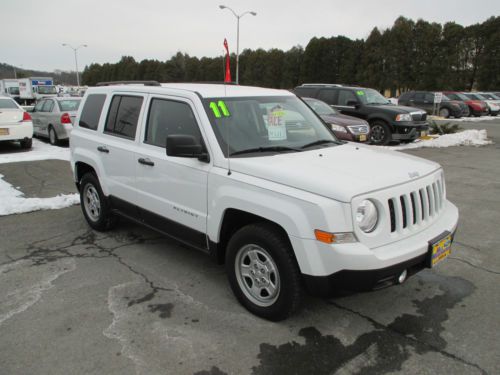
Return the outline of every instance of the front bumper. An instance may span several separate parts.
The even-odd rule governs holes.
[[[300,239],[302,243],[298,243],[297,238],[291,238],[295,250],[297,246],[304,246],[308,256],[308,263],[304,264],[298,259],[305,282],[311,294],[324,296],[331,295],[340,288],[356,290],[373,288],[382,282],[392,279],[406,269],[412,274],[424,268],[427,264],[429,241],[439,236],[445,231],[455,233],[458,222],[458,209],[450,202],[446,200],[446,208],[441,212],[441,216],[429,227],[411,236],[398,241],[374,248],[370,248],[359,242],[347,244],[329,245],[313,240]]]
[[[413,123],[408,123],[403,122],[393,125],[393,129],[392,140],[413,140],[420,137],[422,132],[428,131],[430,125],[426,122],[423,122],[416,125]]]

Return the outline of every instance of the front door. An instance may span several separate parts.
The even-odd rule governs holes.
[[[166,139],[168,135],[180,134],[193,136],[203,144],[203,138],[199,126],[200,120],[195,114],[192,103],[187,99],[183,99],[157,95],[150,97],[148,105],[148,113],[140,143],[141,147],[135,162],[138,167],[137,174],[137,186],[139,206],[143,209],[142,215],[145,222],[161,231],[166,233],[179,240],[190,244],[201,249],[207,249],[206,229],[207,221],[207,188],[208,174],[211,164],[200,161],[195,158],[173,157],[166,155]]]

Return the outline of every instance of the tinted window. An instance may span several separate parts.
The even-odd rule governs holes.
[[[347,102],[348,103],[350,101],[355,101],[356,103],[358,102],[356,97],[353,92],[346,90],[340,90],[339,95],[338,101],[338,105],[343,106],[348,106]]]
[[[336,90],[328,89],[323,89],[325,90],[320,90],[318,97],[318,99],[319,99],[327,103],[328,104],[336,104],[337,91]]]
[[[430,93],[426,93],[425,96],[425,101],[427,101],[433,103],[434,101],[434,94]]]
[[[410,92],[409,92],[402,94],[399,98],[399,100],[405,101],[408,100],[412,97],[412,93]]]
[[[116,95],[113,97],[105,127],[105,132],[114,134],[128,138],[134,139],[135,137],[138,120],[143,101],[142,97]]]
[[[51,100],[46,100],[42,110],[44,112],[51,112],[54,106],[54,102]]]
[[[294,88],[294,93],[299,96],[304,97],[312,97],[316,96],[314,94],[316,90],[316,88],[306,87],[299,87],[295,89]]]
[[[87,97],[84,105],[79,122],[79,126],[93,130],[96,130],[98,126],[101,114],[106,97],[106,94],[92,94]]]
[[[168,135],[179,134],[193,136],[200,143],[202,143],[201,135],[193,113],[189,105],[185,103],[175,101],[159,99],[153,99],[150,106],[145,137],[145,143],[151,144],[156,146],[165,147],[166,143],[166,138]]]
[[[414,97],[414,100],[419,102],[423,102],[424,98],[424,93],[416,93]]]

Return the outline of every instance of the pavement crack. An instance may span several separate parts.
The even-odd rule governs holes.
[[[451,257],[448,258],[459,261],[468,265],[474,268],[490,273],[500,275],[500,272],[483,267],[475,264],[462,258],[454,257],[449,256]]]
[[[440,353],[444,356],[467,365],[475,368],[483,374],[487,375],[487,371],[483,369],[477,364],[468,361],[429,343],[407,335],[403,332],[383,324],[368,316],[360,312],[341,305],[337,303],[332,301],[328,301],[328,304],[332,305],[336,307],[341,310],[346,311],[359,317],[367,321],[373,325],[377,329],[384,330],[405,340],[409,342],[415,346],[419,346],[424,347],[432,351]]]

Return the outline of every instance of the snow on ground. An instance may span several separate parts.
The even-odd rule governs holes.
[[[52,159],[64,160],[69,161],[70,159],[70,152],[69,148],[65,147],[52,146],[37,139],[33,138],[33,146],[31,150],[24,150],[16,152],[2,154],[0,152],[0,164],[7,163],[29,161],[45,160]]]
[[[467,130],[452,134],[447,134],[435,137],[436,138],[425,140],[418,140],[412,143],[395,146],[386,146],[384,147],[393,150],[404,150],[422,148],[441,148],[453,146],[482,146],[494,143],[487,138],[487,130],[474,130]]]
[[[449,122],[479,122],[483,121],[500,120],[500,116],[491,116],[471,117],[463,117],[458,119],[454,118],[449,118],[447,119],[442,117],[436,116],[428,116],[429,121],[430,120],[435,120]]]
[[[23,193],[15,188],[10,184],[3,180],[3,175],[0,174],[0,216],[23,213],[40,210],[57,209],[68,207],[80,203],[79,194],[74,194],[60,195],[50,198],[25,198]]]

